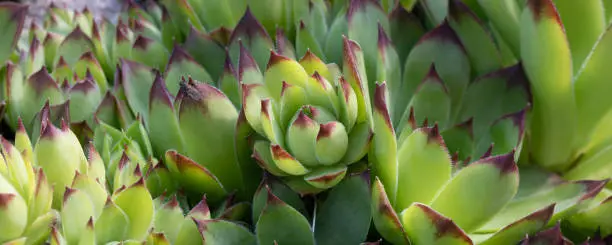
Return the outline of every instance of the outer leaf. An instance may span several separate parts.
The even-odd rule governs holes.
[[[552,215],[554,211],[554,204],[548,206],[533,213],[507,226],[495,233],[490,237],[481,243],[478,243],[483,245],[506,244],[514,244],[524,238],[525,234],[532,235],[543,228],[548,222]]]
[[[463,244],[473,244],[469,237],[465,233],[462,229],[457,226],[452,220],[446,217],[424,204],[420,203],[414,203],[402,212],[401,215],[402,224],[407,228],[406,233],[412,242],[416,244],[433,244],[437,245],[448,244],[456,245]]]
[[[189,192],[199,195],[206,194],[212,202],[217,202],[226,195],[226,192],[219,180],[208,170],[192,160],[180,154],[173,150],[170,150],[165,153],[166,159],[166,163],[170,171],[181,184],[182,187]]]
[[[232,60],[237,61],[239,60],[240,48],[240,42],[242,42],[251,53],[257,63],[258,67],[266,67],[270,56],[270,51],[274,46],[272,41],[268,33],[274,33],[271,29],[269,30],[273,32],[266,32],[266,31],[259,21],[253,14],[250,9],[247,9],[235,28],[231,35],[229,49]],[[271,7],[271,6],[275,7],[282,6],[282,4],[276,5],[269,5],[261,3],[261,6]],[[266,15],[271,12],[265,12]]]
[[[590,1],[578,4],[574,1],[568,0],[554,0],[555,9],[559,12],[571,51],[571,55],[574,71],[578,71],[581,67],[585,59],[590,54],[592,49],[609,22],[606,19],[603,2],[601,0],[597,1]]]
[[[130,108],[135,115],[139,114],[145,122],[149,122],[149,112],[150,91],[156,75],[146,66],[139,63],[127,60],[121,60],[121,71],[120,75],[123,83],[122,83],[126,98]]]
[[[388,193],[386,195],[391,197],[391,200],[395,203],[398,187],[398,170],[397,145],[395,132],[391,124],[386,95],[387,91],[385,83],[376,86],[374,105],[374,124],[373,147],[370,153],[373,159],[373,169],[379,179],[380,177]]]
[[[415,202],[430,203],[441,189],[451,177],[451,160],[438,129],[435,125],[433,128],[424,128],[415,130],[402,144],[399,148],[398,153],[398,188],[397,197],[394,203],[395,210],[403,210]],[[425,187],[421,184],[425,182],[429,183]]]
[[[167,150],[174,149],[178,152],[184,152],[184,142],[180,131],[179,124],[175,109],[172,103],[172,98],[169,92],[166,88],[165,83],[160,74],[157,74],[154,82],[151,88],[149,98],[149,111],[150,116],[147,124],[149,129],[149,135],[156,157],[165,154]]]
[[[420,122],[426,119],[432,124],[439,124],[442,128],[446,128],[451,123],[454,112],[452,111],[453,107],[452,95],[447,86],[442,81],[433,65],[430,71],[418,87],[408,106],[401,119],[401,121],[407,120],[409,116],[410,110],[414,110],[415,119]]]
[[[453,220],[461,227],[468,232],[475,230],[490,219],[494,215],[500,211],[512,198],[516,193],[518,189],[518,170],[514,158],[514,152],[504,155],[486,158],[478,161],[461,170],[441,191],[432,203],[432,207]]]
[[[154,210],[153,201],[144,184],[144,180],[142,178],[133,185],[116,194],[113,198],[118,207],[124,211],[130,221],[126,237],[128,239],[132,239],[141,240],[145,238],[153,223]]]
[[[184,141],[186,146],[185,151],[192,159],[208,169],[218,178],[227,191],[243,191],[244,186],[242,174],[236,158],[236,153],[234,148],[235,142],[235,130],[238,114],[232,103],[220,90],[207,84],[201,83],[195,83],[192,79],[188,83],[184,83],[178,95],[181,99],[179,114],[179,124]]]
[[[82,233],[87,229],[86,225],[89,219],[94,216],[94,208],[87,193],[77,189],[66,188],[64,196],[64,200],[61,213],[63,234],[64,234],[68,243],[73,244],[78,244]]]
[[[559,16],[551,0],[528,0],[527,5],[521,16],[521,56],[527,76],[530,82],[534,98],[534,108],[531,126],[532,140],[529,145],[532,149],[531,154],[536,162],[547,168],[560,171],[565,169],[571,164],[572,150],[576,143],[575,137],[576,133],[577,114],[572,87],[572,64],[570,51]],[[553,70],[559,72],[545,72]]]
[[[0,241],[3,242],[11,240],[20,237],[26,228],[27,222],[27,213],[28,215],[27,205],[25,201],[13,187],[9,180],[2,175],[0,175],[0,200],[3,200],[0,204],[0,217],[3,222],[0,225],[3,231],[0,235]]]
[[[400,67],[403,67],[407,57],[413,47],[425,32],[425,29],[422,24],[420,19],[412,12],[408,11],[399,5],[389,14],[389,28],[388,32],[395,47],[400,60]]]
[[[492,35],[486,27],[470,9],[461,0],[449,0],[448,11],[448,18],[450,26],[455,30],[461,42],[465,48],[472,65],[472,73],[478,75],[482,75],[501,68],[501,55],[493,39]]]
[[[6,60],[8,60],[17,44],[19,38],[23,28],[23,26],[28,9],[29,6],[10,2],[6,2],[1,4],[0,5],[0,27],[0,32],[8,35],[8,38],[2,38],[2,41],[0,41],[0,64],[4,64]]]
[[[371,211],[374,224],[378,232],[387,240],[395,244],[410,244],[410,243],[406,234],[403,226],[398,216],[388,198],[383,185],[378,177],[375,177],[375,181],[373,184],[372,190]]]
[[[331,191],[325,201],[318,210],[315,226],[315,237],[318,244],[357,244],[366,240],[370,225],[372,215],[370,205],[369,174],[362,174],[348,177],[335,187]]]
[[[84,33],[80,27],[77,27],[62,41],[56,55],[56,59],[63,57],[67,63],[67,64],[71,66],[75,64],[84,53],[94,51],[94,45],[91,39]]]
[[[131,51],[131,57],[136,61],[151,67],[164,71],[164,66],[168,60],[169,56],[167,49],[163,46],[161,42],[139,35],[134,42]]]
[[[101,214],[96,221],[95,225],[96,241],[102,244],[113,241],[124,239],[125,235],[127,234],[130,223],[128,217],[124,211],[120,208],[109,198],[106,202]]]
[[[309,224],[305,217],[300,214],[299,212],[281,200],[269,191],[268,192],[266,205],[258,219],[255,230],[258,244],[272,244],[276,242],[279,244],[314,245],[315,241]]]
[[[364,61],[363,59],[364,73],[369,77],[375,77],[376,73],[376,69],[377,55],[378,51],[376,45],[378,37],[378,25],[381,25],[386,30],[389,26],[388,19],[385,12],[377,1],[365,0],[359,0],[357,1],[350,1],[349,4],[346,16],[348,23],[348,38],[357,42],[363,51]],[[364,74],[362,78],[364,83],[369,83],[368,86],[373,90],[364,90],[371,95],[373,92],[374,80],[370,81],[366,79]]]
[[[408,104],[420,85],[430,72],[432,67],[432,63],[447,89],[451,99],[451,108],[450,121],[451,125],[457,123],[456,115],[464,97],[464,92],[470,80],[470,64],[464,48],[455,32],[451,28],[447,22],[446,22],[431,31],[420,39],[409,55],[404,68],[403,79],[402,94],[407,95],[395,102],[398,108],[408,108]],[[399,125],[398,120],[393,125]],[[400,116],[395,116],[396,119],[400,119]],[[398,113],[406,115],[403,111]]]
[[[202,235],[203,240],[208,244],[214,244],[241,245],[253,245],[257,244],[256,237],[249,230],[242,226],[238,224],[223,220],[209,220],[205,221],[197,221],[198,228]]]
[[[189,34],[186,39],[183,47],[194,59],[206,69],[212,79],[215,80],[219,79],[223,71],[224,64],[224,60],[220,58],[209,58],[212,57],[222,57],[225,53],[223,48],[209,36],[191,27]]]
[[[211,77],[204,68],[199,64],[183,49],[175,45],[169,60],[166,66],[165,73],[165,77],[166,85],[171,95],[175,96],[179,89],[179,85],[182,77],[190,77],[197,81],[209,83],[214,83]]]

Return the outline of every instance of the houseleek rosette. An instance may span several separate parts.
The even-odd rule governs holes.
[[[347,172],[348,166],[360,160],[368,151],[372,133],[371,111],[361,48],[355,42],[344,39],[344,60],[343,64],[344,76],[338,72],[337,66],[326,64],[311,52],[307,52],[299,62],[271,51],[271,57],[263,76],[259,74],[257,66],[246,53],[240,53],[243,73],[252,72],[242,79],[243,111],[246,121],[262,138],[255,138],[253,156],[261,166],[274,175],[281,177],[295,190],[302,193],[314,193],[334,186],[341,181]],[[252,66],[245,66],[246,62]]]
[[[0,243],[7,244],[43,244],[50,232],[50,225],[58,220],[57,211],[52,210],[53,190],[49,184],[48,173],[34,162],[34,157],[31,143],[22,124],[20,122],[14,144],[1,137],[0,154],[0,223]]]
[[[492,149],[479,158],[465,165],[458,162],[451,157],[438,125],[421,127],[417,126],[412,112],[398,136],[391,123],[386,94],[386,83],[376,87],[374,110],[375,131],[372,154],[373,168],[377,174],[372,189],[372,213],[375,226],[384,238],[394,244],[492,244],[512,244],[521,241],[526,234],[533,235],[540,230],[602,201],[600,193],[608,181],[563,181],[559,176],[549,175],[529,168],[519,169],[516,163],[516,145],[510,145],[510,152],[491,155]],[[507,119],[505,130],[520,139],[523,132],[520,126],[512,128],[513,121],[521,121],[521,112]]]

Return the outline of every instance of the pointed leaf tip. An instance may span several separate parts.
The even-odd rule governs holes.
[[[143,36],[139,35],[136,39],[133,45],[133,48],[138,49],[147,50],[148,46],[154,42],[153,40]]]
[[[439,237],[449,236],[454,237],[461,238],[467,242],[467,243],[471,244],[471,241],[465,232],[458,227],[452,220],[446,217],[427,206],[421,203],[413,204],[423,211],[432,222],[435,226],[436,230],[436,236]]]
[[[514,148],[510,153],[505,154],[486,158],[479,161],[481,163],[485,163],[492,164],[498,168],[501,172],[502,174],[515,172],[519,170],[514,159],[515,152]]]
[[[161,74],[156,72],[156,76],[151,88],[149,102],[149,104],[152,104],[154,100],[156,100],[160,101],[165,104],[169,107],[173,107],[172,98],[167,88],[164,80]]]
[[[437,123],[435,123],[433,127],[428,127],[423,129],[427,134],[429,143],[433,143],[432,142],[437,144],[443,146],[444,149],[446,149],[446,145],[440,133],[439,127]],[[424,126],[426,126],[428,122],[424,122]]]
[[[386,96],[387,86],[385,82],[381,83],[376,84],[374,99],[374,106],[378,112],[379,113],[381,113],[383,117],[388,128],[393,128],[392,124],[390,120],[390,117],[386,102],[387,101]],[[412,107],[411,109],[411,113],[413,114]]]
[[[580,199],[581,201],[590,199],[594,197],[601,192],[601,191],[606,185],[610,180],[611,179],[606,179],[604,180],[588,180],[576,181],[579,183],[585,185],[585,193]]]
[[[0,193],[0,209],[3,209],[7,207],[16,196],[16,194],[12,193]]]
[[[418,41],[416,45],[417,45],[429,40],[437,40],[454,43],[463,49],[465,53],[464,47],[461,42],[458,36],[446,19],[442,24],[427,33]]]
[[[235,41],[243,35],[250,36],[248,37],[261,36],[270,40],[270,38],[267,32],[261,23],[252,13],[248,5],[244,14],[236,26],[230,37],[230,42]]]
[[[534,20],[539,20],[544,17],[545,18],[552,18],[560,25],[562,25],[562,23],[559,15],[555,6],[552,1],[553,0],[527,0],[527,5],[534,15]]]
[[[244,45],[242,41],[239,41],[240,50],[239,57],[239,61],[238,65],[239,71],[239,78],[242,80],[243,75],[246,70],[250,69],[254,69],[258,70],[259,68],[256,62],[253,57],[249,51]]]
[[[374,6],[378,8],[382,11],[383,11],[382,7],[379,3],[378,1],[372,0],[350,0],[349,3],[348,9],[346,14],[348,22],[349,20],[350,22],[352,18],[357,12],[364,11],[367,6],[370,5]]]
[[[185,60],[190,61],[195,63],[196,62],[192,56],[188,54],[185,50],[178,45],[175,45],[173,49],[167,65],[166,70],[174,63],[179,63]]]
[[[383,52],[384,49],[389,46],[393,44],[387,35],[381,23],[379,21],[378,23],[378,47],[380,52]]]
[[[270,69],[270,67],[275,65],[281,62],[286,61],[291,59],[279,54],[273,50],[270,50],[270,56],[269,61],[267,65],[266,69]]]

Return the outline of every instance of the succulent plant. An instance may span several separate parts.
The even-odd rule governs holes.
[[[257,244],[326,244],[360,244],[366,241],[371,222],[370,201],[368,197],[370,193],[370,177],[368,172],[348,174],[342,181],[323,195],[320,195],[311,202],[303,202],[299,195],[281,181],[271,177],[264,179],[253,198],[252,217]]]
[[[309,50],[299,62],[273,52],[263,75],[253,75],[259,70],[255,64],[248,70],[249,56],[241,57],[241,66],[245,75],[242,87],[244,117],[253,130],[265,139],[260,140],[256,139],[254,145],[254,156],[259,164],[269,172],[286,180],[291,187],[301,193],[316,193],[334,186],[342,180],[351,164],[355,163],[365,156],[369,148],[372,127],[368,89],[363,68],[363,60],[360,47],[355,42],[345,39],[344,49],[345,59],[343,66],[345,76],[338,74],[337,68],[326,64]]]
[[[35,23],[22,33],[26,6],[0,3],[0,31],[14,34],[0,41],[0,116],[16,133],[15,148],[3,140],[0,185],[0,209],[4,198],[10,205],[7,233],[0,234],[0,242],[39,244],[51,233],[51,244],[95,243],[116,244],[216,244],[357,244],[379,235],[392,244],[514,244],[568,244],[570,239],[583,240],[596,232],[603,237],[612,235],[611,213],[609,147],[609,106],[605,99],[607,72],[602,68],[608,51],[610,15],[603,0],[580,3],[564,0],[437,1],[385,0],[208,1],[166,0],[138,3],[129,0],[117,21],[96,20],[87,9],[74,12],[51,5],[42,26]],[[604,242],[604,238],[595,237],[584,244]],[[260,184],[261,169],[270,174]],[[363,171],[370,166],[371,182]],[[369,229],[372,217],[377,233]],[[32,194],[42,187],[47,194]],[[38,140],[33,148],[27,137]]]
[[[53,190],[49,184],[48,173],[39,165],[42,161],[36,159],[29,139],[21,122],[15,137],[15,145],[1,137],[0,166],[0,230],[0,243],[7,244],[42,244],[50,232],[50,225],[57,221],[58,216],[57,211],[52,209],[52,201],[54,197]]]

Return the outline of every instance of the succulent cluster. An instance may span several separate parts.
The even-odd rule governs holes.
[[[0,147],[0,243],[5,244],[352,244],[604,244],[612,242],[612,158],[611,103],[607,97],[609,74],[604,62],[610,54],[612,10],[607,1],[533,0],[267,0],[263,1],[129,0],[116,20],[94,18],[90,10],[74,11],[51,4],[43,21],[24,26],[28,6],[15,3],[0,3],[0,59]]]

